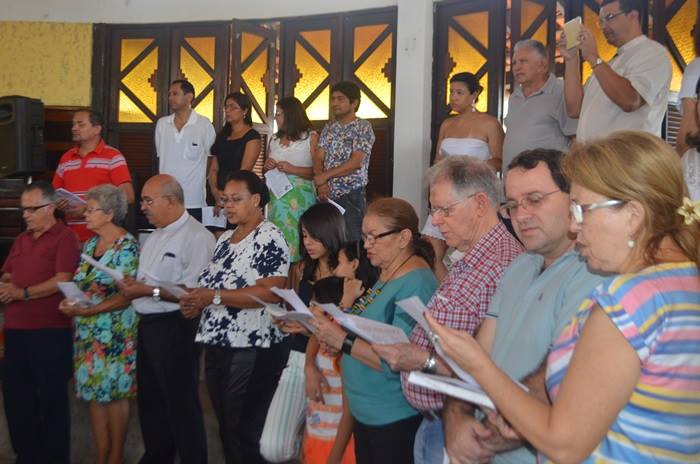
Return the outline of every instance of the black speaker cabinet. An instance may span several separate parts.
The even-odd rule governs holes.
[[[44,106],[41,100],[18,96],[0,97],[0,178],[16,174],[28,174],[46,170],[46,160],[44,138]]]

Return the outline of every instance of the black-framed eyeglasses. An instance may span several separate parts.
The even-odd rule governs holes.
[[[439,215],[445,217],[449,217],[455,209],[457,205],[466,201],[475,196],[479,192],[475,192],[462,199],[456,201],[448,205],[439,207],[429,207],[429,213],[433,216],[437,216]]]
[[[370,234],[361,234],[362,240],[367,244],[371,244],[375,243],[378,239],[394,234],[401,232],[404,229],[393,229],[376,235]]]
[[[623,14],[624,14],[628,13],[624,11],[618,11],[620,12],[610,13],[608,14],[599,18],[598,22],[601,26],[606,24],[613,20],[615,18]]]
[[[627,201],[621,200],[612,199],[606,201],[588,204],[579,204],[574,201],[571,201],[570,206],[570,211],[572,216],[575,221],[579,225],[583,223],[583,214],[587,211],[589,211],[601,208],[608,208],[624,204]]]
[[[40,205],[36,206],[20,207],[20,214],[24,214],[26,212],[30,214],[30,215],[33,214],[40,209],[50,205],[53,203],[47,203]]]
[[[512,218],[517,212],[518,208],[522,207],[525,211],[533,211],[540,207],[545,199],[552,194],[562,191],[558,189],[547,193],[535,192],[526,195],[519,201],[512,200],[506,202],[501,205],[501,214],[507,218]]]
[[[90,214],[96,211],[103,211],[103,209],[99,208],[89,208],[85,209],[85,214]]]

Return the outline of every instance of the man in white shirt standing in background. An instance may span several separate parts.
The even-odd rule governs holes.
[[[206,180],[207,160],[216,136],[212,123],[205,117],[193,110],[192,103],[195,97],[195,90],[191,83],[186,80],[180,79],[172,82],[168,92],[168,101],[172,114],[159,119],[156,125],[155,136],[155,143],[157,155],[159,159],[159,173],[172,175],[183,188],[185,197],[185,207],[194,218],[201,221],[202,208],[206,206]]]
[[[615,131],[626,130],[645,131],[661,137],[662,122],[667,109],[669,85],[672,77],[672,68],[665,47],[642,34],[641,15],[644,10],[642,0],[603,0],[599,15],[599,26],[608,43],[617,47],[617,53],[608,63],[599,56],[598,49],[593,32],[584,27],[578,37],[580,43],[576,48],[567,49],[565,36],[560,40],[559,46],[565,61],[565,102],[569,117],[578,118],[577,141],[584,142],[594,138],[603,137]],[[590,64],[592,73],[585,85],[581,86],[579,49],[582,59]]]

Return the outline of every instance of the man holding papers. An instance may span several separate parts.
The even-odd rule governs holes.
[[[503,210],[511,219],[515,230],[527,251],[515,260],[504,273],[477,337],[478,341],[490,354],[494,362],[512,378],[520,380],[535,394],[540,394],[545,402],[543,363],[552,343],[575,312],[578,306],[602,278],[588,272],[585,263],[574,249],[573,237],[569,236],[569,187],[560,170],[561,152],[551,150],[539,149],[523,152],[510,163],[506,177],[506,201]],[[451,462],[484,462],[488,458],[494,463],[536,463],[536,455],[522,442],[503,439],[488,421],[481,423],[475,418],[473,405],[448,400],[443,411],[446,447]]]
[[[501,186],[489,165],[464,157],[448,157],[432,167],[427,174],[430,185],[430,202],[432,206],[432,221],[444,236],[446,243],[464,253],[463,257],[453,265],[426,306],[434,317],[450,327],[473,334],[477,331],[484,317],[493,294],[505,269],[522,251],[522,247],[501,222],[497,214],[501,197]],[[403,371],[401,376],[403,393],[412,406],[424,413],[425,418],[417,432],[414,451],[416,464],[441,463],[444,455],[444,441],[440,417],[444,398],[442,394],[409,383],[407,379],[409,371],[418,370],[436,373],[438,358],[424,329],[416,326],[410,337],[411,343],[386,346],[374,346],[375,351],[387,361],[394,371]],[[441,370],[444,374],[449,372],[445,366]]]
[[[56,283],[70,281],[79,261],[80,250],[77,238],[69,228],[54,218],[55,191],[45,180],[27,185],[20,199],[21,210],[28,229],[17,237],[2,268],[3,275],[0,279],[0,300],[5,306],[5,353],[3,383],[4,404],[11,442],[18,462],[70,463],[70,420],[67,385],[72,373],[72,320],[57,309],[62,298]]]
[[[158,464],[173,463],[177,453],[180,462],[197,464],[207,462],[207,447],[202,413],[198,395],[197,354],[194,341],[198,320],[183,317],[177,298],[159,284],[197,286],[197,277],[212,257],[215,243],[213,235],[185,211],[184,194],[178,182],[170,175],[157,175],[148,180],[142,190],[141,207],[149,221],[156,229],[147,240],[142,249],[139,260],[138,280],[124,278],[121,293],[132,299],[134,308],[141,315],[138,331],[137,371],[139,416],[145,450],[140,464]]]
[[[106,144],[101,135],[103,124],[103,118],[101,114],[91,110],[80,110],[74,114],[72,122],[72,139],[77,145],[62,155],[55,173],[52,183],[55,189],[64,189],[82,199],[86,192],[92,187],[103,184],[113,184],[125,192],[128,204],[133,204],[135,196],[131,178],[125,158],[120,151]],[[84,242],[94,234],[87,229],[83,215],[85,210],[85,202],[72,201],[63,195],[57,204],[59,209],[63,210],[67,216],[69,226],[78,234],[80,241]]]

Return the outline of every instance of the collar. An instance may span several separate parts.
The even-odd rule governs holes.
[[[551,94],[553,93],[556,77],[550,72],[548,77],[542,86],[537,90],[527,97],[525,97],[520,85],[517,85],[513,93],[518,96],[525,98],[530,98],[537,95],[542,94]]]
[[[162,228],[159,230],[163,230],[164,232],[171,233],[176,231],[182,227],[186,223],[190,216],[186,209],[181,216],[177,220]]]
[[[455,264],[472,268],[481,266],[485,260],[487,256],[491,255],[497,248],[497,244],[503,240],[509,240],[506,234],[510,235],[503,223],[499,220],[497,224],[479,239],[469,252],[459,261]]]
[[[55,223],[55,224],[43,233],[35,240],[31,231],[27,230],[23,233],[27,235],[31,240],[35,241],[39,240],[46,236],[56,236],[60,234],[64,226],[58,218]]]
[[[193,108],[188,119],[182,129],[190,125],[194,125],[196,121],[199,115],[198,115],[194,109]],[[174,118],[175,120],[175,113],[173,113],[168,116],[167,117],[167,121],[171,126],[175,127]]]
[[[93,154],[100,155],[104,149],[106,145],[104,139],[101,137],[95,149],[89,152],[83,157],[78,154],[80,148],[78,145],[74,146],[69,152],[71,157],[75,157],[82,158],[87,157]]]
[[[618,48],[617,53],[618,56],[625,52],[625,51],[630,50],[636,47],[645,41],[647,38],[643,33]]]

